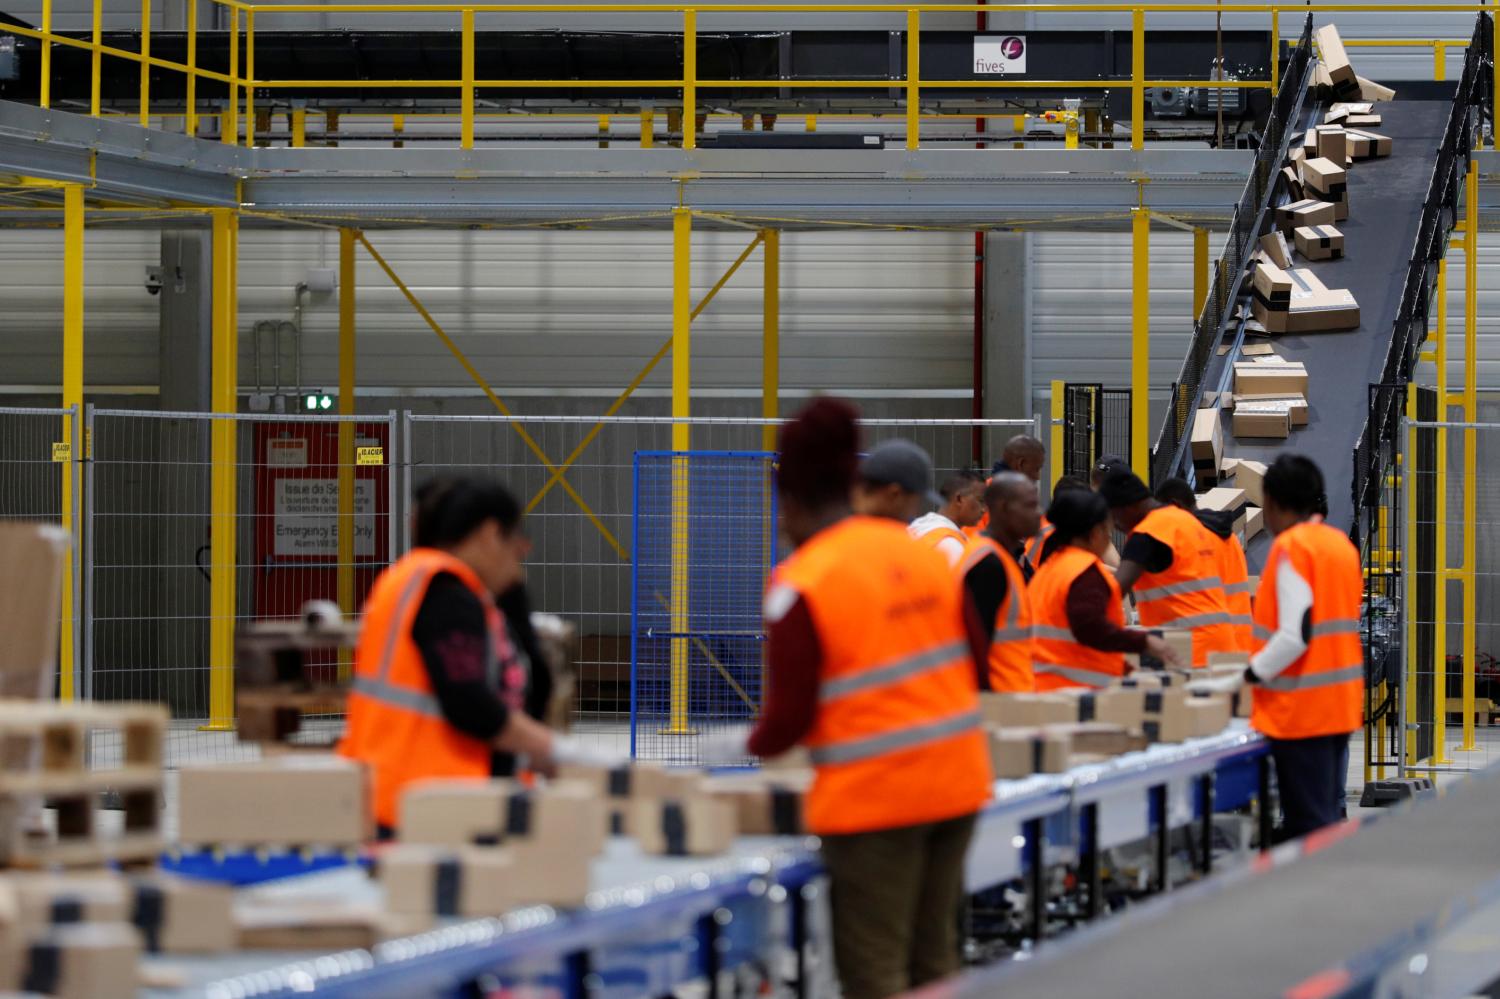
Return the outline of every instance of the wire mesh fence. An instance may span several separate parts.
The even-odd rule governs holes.
[[[1465,423],[1418,419],[1405,421],[1403,464],[1413,479],[1404,499],[1409,524],[1405,541],[1417,547],[1405,565],[1407,694],[1402,704],[1404,744],[1401,748],[1408,769],[1420,774],[1432,771],[1463,771],[1483,768],[1500,755],[1500,658],[1500,496],[1485,470],[1500,466],[1500,422]]]
[[[775,421],[746,418],[697,418],[529,416],[439,416],[409,414],[401,434],[402,497],[439,474],[485,474],[503,479],[523,502],[532,549],[526,568],[532,607],[571,620],[579,633],[574,720],[577,732],[628,749],[630,725],[632,563],[635,455],[674,450],[674,429],[686,428],[690,451],[762,452],[774,446]],[[1008,438],[1019,433],[1040,434],[1035,420],[920,420],[873,419],[862,422],[865,446],[893,437],[906,437],[928,450],[939,475],[971,466],[975,429],[981,436],[981,454],[998,456]],[[759,570],[746,577],[734,571],[710,578],[738,592]],[[678,740],[674,759],[692,752],[691,741]],[[698,650],[703,668],[714,669]]]
[[[390,562],[395,549],[393,477],[389,461],[396,419],[241,415],[235,417],[97,409],[87,415],[92,447],[88,484],[87,613],[83,696],[99,700],[151,700],[169,705],[175,723],[167,760],[245,758],[256,750],[233,739],[233,643],[236,626],[254,620],[293,618],[310,598],[340,600],[353,613],[377,572]],[[215,507],[213,436],[216,425],[226,427],[234,456],[231,482]],[[333,653],[310,664],[309,671],[336,674],[349,668],[348,660]],[[212,532],[220,524],[231,525],[233,553],[215,547]],[[341,539],[340,494],[346,487],[353,495]],[[215,604],[214,569],[218,558],[233,571],[221,574],[219,603]],[[351,427],[349,453],[340,454],[340,427]],[[107,760],[117,747],[95,746],[99,758]],[[338,719],[321,719],[328,738]]]

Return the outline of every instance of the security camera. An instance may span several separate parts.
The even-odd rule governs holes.
[[[162,270],[160,267],[152,267],[148,266],[146,269],[146,275],[144,285],[146,291],[153,296],[159,295],[163,287]]]

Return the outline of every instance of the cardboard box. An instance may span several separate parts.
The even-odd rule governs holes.
[[[237,934],[233,910],[233,889],[227,884],[199,879],[180,877],[160,872],[132,876],[130,880],[131,904],[130,922],[141,932],[145,950],[151,953],[184,954],[213,953],[233,950],[237,944]]]
[[[1327,70],[1320,61],[1313,64],[1311,79],[1309,84],[1311,88],[1322,88],[1326,89],[1331,88],[1331,82]]]
[[[1351,144],[1351,156],[1357,161],[1390,156],[1393,148],[1392,139],[1388,136],[1366,130],[1352,129],[1348,133]]]
[[[1299,139],[1298,143],[1291,146],[1288,153],[1288,161],[1293,167],[1306,156],[1306,150]],[[1314,152],[1316,147],[1314,146]]]
[[[9,521],[0,523],[0,634],[5,635],[5,654],[0,663],[0,697],[32,700],[53,698],[60,624],[60,599],[63,571],[69,556],[71,538],[66,530],[56,525]]]
[[[1200,510],[1230,513],[1234,515],[1234,528],[1237,532],[1242,528],[1245,520],[1248,504],[1245,492],[1242,488],[1223,486],[1209,490],[1198,497],[1198,506]]]
[[[586,861],[563,864],[543,862],[531,846],[494,848],[478,847],[448,847],[419,844],[396,844],[380,854],[379,874],[387,909],[398,914],[469,918],[501,915],[526,905],[550,905],[569,909],[583,905],[591,888],[591,864]]]
[[[597,767],[567,766],[559,768],[559,780],[583,781],[605,800],[607,827],[612,835],[627,835],[629,803],[638,798],[652,799],[686,797],[699,793],[704,776],[701,771],[682,768],[670,768],[661,764],[636,761],[632,764],[609,769]],[[792,765],[798,758],[798,754],[788,752],[774,764],[767,764],[766,769],[774,769],[779,764]]]
[[[40,934],[47,926],[88,922],[125,922],[131,918],[130,894],[127,882],[117,874],[107,871],[59,873],[15,873],[8,876],[14,887],[19,923],[28,935]]]
[[[1299,178],[1308,192],[1309,197],[1318,196],[1324,200],[1335,201],[1344,198],[1347,192],[1347,172],[1341,164],[1320,156],[1312,159],[1304,159],[1298,166]]]
[[[301,950],[325,953],[353,949],[370,949],[387,940],[408,936],[431,928],[432,916],[393,913],[371,901],[321,898],[311,899],[290,899],[284,896],[276,899],[258,899],[251,903],[239,902],[234,911],[238,950]]]
[[[1384,118],[1378,114],[1351,114],[1344,119],[1345,128],[1359,128],[1363,129],[1382,126]]]
[[[991,728],[988,733],[992,768],[996,779],[1019,779],[1038,773],[1063,773],[1069,768],[1072,741],[1066,732],[1054,727],[1002,729]]]
[[[988,724],[1008,728],[1027,728],[1056,723],[1078,722],[1076,702],[1064,691],[1045,693],[996,693],[980,692],[980,705],[984,720]]]
[[[1220,412],[1216,407],[1196,410],[1192,431],[1191,447],[1194,463],[1205,462],[1215,477],[1223,455],[1223,436]]]
[[[1188,712],[1191,737],[1199,738],[1217,735],[1228,727],[1234,714],[1234,706],[1230,698],[1222,694],[1192,693],[1186,704]]]
[[[1359,80],[1348,58],[1336,27],[1329,23],[1313,33],[1318,47],[1319,63],[1325,70],[1334,94],[1339,97],[1353,97],[1361,92]]]
[[[736,823],[737,810],[732,804],[701,793],[691,798],[659,800],[638,799],[632,803],[628,825],[644,853],[655,855],[674,856],[697,856],[719,854],[729,849],[737,832]]]
[[[1259,247],[1276,267],[1283,269],[1293,266],[1290,251],[1284,234],[1279,230],[1274,229],[1261,237],[1259,241]],[[1295,179],[1295,170],[1292,177]]]
[[[1275,208],[1276,225],[1283,230],[1293,229],[1302,226],[1329,224],[1335,221],[1336,207],[1333,203],[1309,198]]]
[[[1359,96],[1362,101],[1372,102],[1386,102],[1394,100],[1397,91],[1361,77],[1356,76],[1359,87]]]
[[[1346,165],[1350,155],[1347,143],[1347,130],[1342,125],[1321,125],[1314,129],[1314,153],[1309,153],[1307,158],[1322,158],[1337,166]]]
[[[704,792],[729,803],[735,808],[739,835],[800,835],[806,832],[803,820],[803,799],[814,779],[813,773],[809,771],[800,774],[791,772],[780,774],[753,773],[709,778],[704,782]]]
[[[1287,196],[1293,201],[1302,200],[1305,196],[1304,188],[1294,166],[1286,166],[1281,169],[1281,177],[1284,183]],[[1290,266],[1287,262],[1277,261],[1281,267]]]
[[[1326,332],[1357,329],[1361,321],[1360,308],[1352,293],[1344,289],[1315,292],[1307,300],[1295,301],[1285,317],[1286,329],[1282,332]]]
[[[1253,305],[1260,305],[1269,310],[1285,309],[1289,307],[1293,286],[1292,278],[1288,273],[1269,261],[1263,261],[1256,266],[1252,282]]]
[[[1267,468],[1266,463],[1245,459],[1237,459],[1232,470],[1236,486],[1244,490],[1248,501],[1257,506],[1264,506],[1263,481]]]
[[[1373,103],[1365,101],[1357,102],[1336,102],[1332,104],[1327,117],[1331,118],[1334,114],[1370,114],[1373,110]]]
[[[1233,390],[1236,395],[1273,394],[1291,394],[1306,395],[1309,384],[1308,376],[1305,367],[1301,362],[1282,362],[1277,363],[1237,362],[1234,366],[1234,383]]]
[[[1071,697],[1077,703],[1072,722],[1051,724],[1079,724],[1100,723],[1118,727],[1127,731],[1139,732],[1143,721],[1143,698],[1146,687],[1138,684],[1125,685],[1123,680],[1118,684],[1096,690],[1081,689],[1059,692]],[[1152,689],[1160,689],[1160,682],[1155,682]],[[1149,674],[1155,677],[1161,674]]]
[[[1299,145],[1304,158],[1314,157],[1318,155],[1317,138],[1315,129],[1308,129],[1302,136]]]
[[[361,765],[336,755],[299,753],[270,757],[259,762],[181,767],[179,773],[179,841],[188,844],[228,844],[250,846],[359,845],[373,838],[367,774]]]
[[[138,988],[137,966],[141,955],[141,938],[134,928],[122,922],[80,923],[53,927],[29,945],[25,957],[25,969],[21,985],[23,990],[52,996],[56,999],[134,999]]]
[[[1070,754],[1075,760],[1078,755],[1107,758],[1145,749],[1147,742],[1138,729],[1131,730],[1119,725],[1102,722],[1089,722],[1058,726],[1049,726],[1045,731],[1049,733],[1059,732],[1066,735],[1070,743]]]
[[[1188,696],[1184,686],[1175,685],[1156,690],[1148,690],[1144,696],[1142,733],[1149,742],[1181,742],[1192,737],[1193,721],[1189,716],[1186,707]]]
[[[1244,405],[1253,405],[1265,403],[1281,405],[1287,408],[1293,427],[1305,426],[1309,421],[1309,409],[1305,397],[1298,395],[1274,394],[1256,394],[1252,395],[1241,395],[1233,397],[1234,408]]]
[[[1236,407],[1232,422],[1232,434],[1237,438],[1267,438],[1284,439],[1289,437],[1291,429],[1290,415],[1287,409],[1270,404],[1254,403]]]
[[[591,782],[562,780],[549,783],[546,787],[531,789],[513,780],[438,780],[421,782],[401,797],[399,839],[404,842],[454,846],[502,844],[523,839],[560,858],[575,859],[593,857],[603,850],[609,829],[607,804]]]
[[[1247,542],[1254,537],[1264,529],[1264,518],[1263,509],[1257,505],[1247,508],[1246,522],[1243,532],[1243,541]]]
[[[1344,256],[1344,236],[1339,230],[1331,226],[1316,226],[1314,227],[1300,227],[1294,230],[1294,239],[1298,253],[1309,260],[1340,259]]]

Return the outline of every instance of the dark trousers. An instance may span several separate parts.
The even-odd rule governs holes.
[[[1341,790],[1345,787],[1349,735],[1341,734],[1293,740],[1270,739],[1283,817],[1282,840],[1293,839],[1342,820]]]
[[[865,833],[822,836],[822,856],[830,878],[835,959],[844,999],[884,999],[957,972],[960,966],[959,916],[963,893],[964,862],[976,819],[970,815],[946,821]]]

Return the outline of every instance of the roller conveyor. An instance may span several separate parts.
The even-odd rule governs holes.
[[[1417,802],[1364,824],[1341,826],[1279,850],[1272,860],[1146,905],[1114,921],[1041,948],[1031,959],[977,972],[921,994],[927,999],[1004,995],[1009,999],[1071,999],[1091,995],[1169,999],[1359,995],[1467,996],[1480,991],[1500,975],[1500,844],[1491,833],[1500,821],[1500,769],[1494,768],[1451,787],[1443,796]]]

